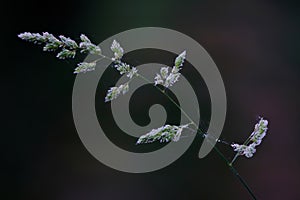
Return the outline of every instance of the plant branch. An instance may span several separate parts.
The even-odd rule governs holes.
[[[210,144],[211,144],[213,148],[217,153],[225,162],[226,164],[232,172],[237,178],[240,182],[246,189],[254,200],[256,200],[257,199],[253,192],[250,188],[247,183],[239,174],[237,170],[233,167],[232,162],[229,162],[229,161],[221,151],[214,145],[211,142],[208,137],[208,140]],[[168,95],[167,95],[165,91],[160,89],[159,87],[155,86],[158,90],[168,98],[176,107],[180,109],[185,116],[189,119],[192,125],[194,125],[197,130],[197,133],[201,134],[201,136],[206,137],[208,136],[202,132],[197,126],[195,123],[183,109]],[[153,83],[147,79],[147,78],[139,74],[138,73],[138,77],[142,78],[144,80],[149,83]],[[251,137],[249,137],[248,141],[249,141]]]

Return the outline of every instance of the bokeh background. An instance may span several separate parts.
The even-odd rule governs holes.
[[[17,34],[24,31],[37,32],[47,31],[57,35],[61,34],[78,39],[81,33],[85,33],[96,43],[127,29],[148,26],[164,27],[179,31],[195,39],[207,50],[217,65],[224,80],[228,101],[228,109],[226,123],[221,137],[229,141],[242,142],[252,130],[258,116],[265,116],[270,122],[268,135],[252,159],[240,158],[235,165],[240,173],[247,181],[259,199],[298,199],[300,195],[299,119],[300,47],[300,26],[299,3],[291,1],[265,1],[261,0],[241,1],[199,1],[186,0],[116,1],[60,1],[56,0],[46,1],[29,0],[3,3],[2,22],[2,52],[1,72],[3,129],[1,133],[3,146],[1,164],[4,186],[0,195],[11,199],[79,200],[110,199],[229,199],[233,200],[250,199],[249,195],[218,156],[213,152],[203,159],[196,157],[201,143],[198,139],[181,158],[166,168],[146,174],[131,174],[117,171],[103,165],[89,154],[79,139],[72,118],[71,102],[73,84],[75,77],[72,73],[74,66],[85,57],[80,55],[76,60],[58,61],[52,53],[43,53],[42,49],[18,39]],[[228,157],[233,156],[227,147],[218,144]],[[121,139],[118,144],[125,143]]]

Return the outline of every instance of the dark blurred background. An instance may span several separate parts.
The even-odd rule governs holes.
[[[240,158],[235,165],[242,176],[247,180],[259,199],[299,199],[300,194],[299,119],[300,48],[299,3],[291,1],[264,1],[260,0],[242,1],[194,1],[160,0],[144,1],[57,1],[38,1],[28,0],[3,3],[1,15],[2,23],[2,54],[3,58],[1,71],[3,131],[1,131],[3,148],[1,165],[4,185],[2,195],[8,199],[52,200],[115,199],[229,199],[233,200],[250,199],[249,195],[214,151],[201,160],[197,157],[201,143],[197,139],[183,156],[171,165],[158,171],[144,174],[131,174],[117,171],[103,165],[88,153],[78,137],[72,118],[72,89],[74,80],[73,67],[85,57],[80,55],[76,60],[60,61],[55,58],[55,54],[42,52],[41,48],[17,39],[17,34],[21,32],[42,32],[47,31],[56,35],[62,34],[78,40],[80,33],[85,33],[97,44],[109,37],[122,31],[138,27],[153,26],[174,29],[192,37],[206,49],[217,65],[224,80],[228,101],[228,110],[224,130],[221,137],[229,141],[243,142],[252,130],[258,116],[265,116],[270,122],[268,134],[252,159]],[[229,158],[233,154],[223,146],[218,144]]]

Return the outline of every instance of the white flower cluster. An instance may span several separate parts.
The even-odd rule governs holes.
[[[235,151],[240,155],[244,155],[248,158],[252,157],[253,155],[256,151],[256,146],[257,146],[261,143],[263,138],[265,137],[268,127],[268,121],[262,118],[260,118],[259,122],[256,124],[254,130],[250,136],[250,138],[249,142],[251,142],[251,144],[247,145],[232,144],[231,146],[234,148],[234,152]]]
[[[94,71],[96,66],[96,63],[94,62],[89,63],[87,62],[83,62],[81,63],[78,64],[78,67],[75,68],[74,73],[76,74],[81,73],[85,73],[90,71]]]
[[[128,82],[124,84],[123,84],[118,87],[112,87],[109,89],[105,98],[105,102],[107,102],[117,98],[120,94],[124,94],[123,95],[129,91],[129,86]]]
[[[120,72],[121,76],[122,75],[126,73],[127,73],[127,77],[131,78],[130,79],[134,76],[137,75],[137,71],[139,71],[134,67],[129,67],[131,66],[123,62],[116,62],[118,63],[113,66]]]
[[[179,140],[182,133],[183,129],[188,127],[189,125],[190,124],[186,124],[184,125],[179,126],[173,125],[166,125],[156,129],[153,129],[148,133],[138,138],[137,144],[150,143],[157,141],[162,142],[167,142],[172,141],[176,142]]]
[[[159,85],[158,84],[162,85],[167,88],[171,86],[177,82],[178,81],[181,74],[181,73],[178,72],[181,70],[181,65],[182,67],[185,60],[186,55],[186,51],[184,51],[178,56],[177,56],[175,60],[174,65],[170,73],[168,72],[169,68],[167,67],[162,67],[160,70],[160,74],[156,74],[155,78],[155,85]]]
[[[81,49],[81,53],[87,53],[100,55],[101,54],[101,50],[100,47],[95,45],[96,44],[91,43],[90,39],[86,36],[83,34],[81,34],[80,38],[82,42],[79,45],[79,46]]]
[[[124,52],[123,48],[121,47],[119,43],[115,40],[114,39],[111,46],[111,50],[114,52],[114,56],[113,60],[116,61],[120,60],[123,56]]]

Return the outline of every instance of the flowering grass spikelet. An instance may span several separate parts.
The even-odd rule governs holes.
[[[128,72],[127,77],[131,79],[136,75],[137,75],[138,69],[137,71],[136,67],[132,67],[130,71]]]
[[[99,55],[101,54],[101,50],[100,47],[95,45],[96,44],[91,43],[90,39],[86,36],[83,33],[82,35],[81,33],[80,38],[82,42],[79,43],[79,48],[81,48],[81,53],[87,53]]]
[[[123,57],[124,51],[122,47],[120,45],[116,40],[113,40],[111,47],[111,49],[114,53],[114,57],[113,59],[114,61],[119,60]]]
[[[76,51],[72,50],[73,51],[66,49],[62,49],[62,51],[58,53],[56,57],[60,59],[74,58],[76,54]]]
[[[45,40],[45,42],[49,42],[53,43],[57,42],[62,43],[59,39],[57,39],[54,35],[47,32],[43,32],[43,36]]]
[[[70,49],[74,49],[78,48],[78,47],[77,43],[73,40],[62,35],[59,36],[59,37],[63,43],[64,46],[69,48]]]
[[[153,129],[148,133],[139,137],[138,142],[137,140],[136,144],[151,143],[157,141],[162,142],[160,143],[172,141],[176,142],[179,141],[181,135],[184,128],[186,128],[190,125],[189,124],[185,124],[185,125],[178,126],[174,125],[165,125],[156,129]]]
[[[75,68],[74,73],[75,74],[81,73],[85,73],[90,71],[94,71],[96,66],[96,63],[94,62],[89,63],[87,62],[83,62],[81,63],[78,64],[78,67]]]
[[[83,42],[82,41],[79,45],[79,46],[81,49],[81,51],[79,52],[83,53],[87,53],[99,55],[101,54],[101,50],[100,47],[97,46],[91,43]]]
[[[262,118],[260,118],[260,120],[255,126],[253,133],[251,135],[251,139],[250,139],[255,145],[256,143],[256,146],[260,144],[262,140],[265,136],[268,128],[267,129],[268,121]]]
[[[161,84],[162,86],[164,82],[161,76],[162,75],[156,74],[155,78],[153,79],[155,79],[155,83],[154,84],[156,85]]]
[[[42,35],[38,33],[33,33],[25,32],[20,34],[19,33],[18,37],[26,41],[32,42],[35,44],[41,44],[45,43],[45,45],[43,49],[43,51],[54,51],[61,47],[63,43],[51,34],[47,33],[49,32],[44,32]]]
[[[173,73],[171,72],[166,79],[164,85],[164,87],[168,88],[168,87],[172,86],[178,81],[181,74],[179,73]]]
[[[248,146],[246,148],[244,152],[245,156],[248,158],[252,157],[253,155],[256,151],[255,145],[253,143]]]
[[[40,33],[35,33],[25,32],[20,34],[19,33],[18,37],[23,40],[35,43],[39,43],[38,44],[46,42],[46,41],[45,37],[39,34]]]
[[[118,87],[112,87],[109,89],[105,98],[105,102],[111,101],[115,99],[121,94],[123,94],[123,95],[129,91],[129,86],[128,82],[124,84],[123,84]]]
[[[186,51],[183,51],[180,55],[176,57],[175,61],[174,65],[175,63],[175,67],[179,68],[179,67],[183,66],[186,56]]]
[[[167,88],[174,85],[179,79],[181,73],[178,72],[181,70],[181,65],[182,67],[186,56],[186,51],[183,51],[180,55],[176,57],[174,64],[170,73],[169,72],[169,67],[161,67],[160,72],[160,74],[156,74],[155,78],[155,85],[156,85],[160,84]]]
[[[54,51],[58,49],[59,48],[61,44],[59,43],[49,43],[45,44],[45,46],[43,47],[43,51]]]
[[[236,143],[233,144],[230,146],[234,148],[234,151],[240,152],[244,152],[244,150],[245,150],[247,146],[246,145],[234,144]]]
[[[162,67],[160,70],[161,77],[164,79],[166,79],[168,75],[168,69],[170,68],[166,67]]]
[[[244,155],[248,158],[252,157],[253,155],[256,151],[256,146],[260,145],[262,141],[263,138],[265,137],[267,130],[268,121],[262,118],[261,117],[259,121],[255,126],[254,131],[252,132],[249,138],[249,142],[251,142],[249,145],[247,144],[240,145],[235,143],[230,146],[233,147],[234,151],[235,151],[239,154],[237,155]]]
[[[113,66],[120,72],[121,76],[122,75],[129,72],[130,70],[130,65],[127,64],[123,62],[119,62]]]
[[[127,73],[127,78],[128,76],[131,80],[133,77],[133,76],[137,75],[138,70],[134,67],[132,67],[126,63],[122,62],[117,62],[114,66],[120,73],[122,75]]]
[[[63,42],[62,42],[55,37],[53,35],[48,33],[49,32],[44,32],[43,35],[45,43],[46,43],[44,47],[43,46],[43,51],[55,51],[62,46]]]
[[[87,35],[82,34],[80,36],[81,41],[84,42],[91,43],[90,39],[86,36]]]

